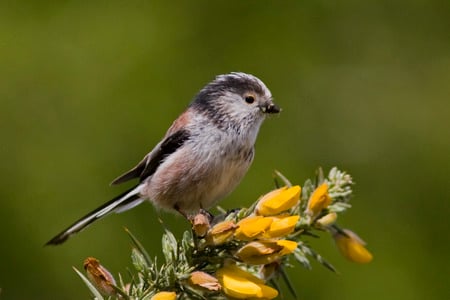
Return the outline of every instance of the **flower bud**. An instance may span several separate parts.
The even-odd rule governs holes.
[[[84,268],[86,271],[87,277],[92,284],[96,287],[98,291],[104,295],[111,296],[116,295],[116,291],[114,287],[116,283],[114,278],[108,270],[101,265],[97,259],[92,257],[87,257],[84,262]]]
[[[317,220],[316,219],[316,224],[320,226],[325,227],[329,226],[335,223],[337,219],[337,214],[336,212],[332,212],[322,217]]]
[[[212,245],[220,245],[227,242],[231,240],[235,231],[236,227],[236,224],[232,221],[223,221],[213,226],[208,232],[206,236],[206,240],[207,244]]]
[[[204,237],[209,229],[210,227],[210,223],[208,218],[205,214],[201,213],[199,213],[191,220],[192,226],[193,231],[197,237]]]
[[[223,292],[228,296],[237,299],[272,299],[278,296],[278,291],[264,284],[264,281],[234,265],[229,265],[218,270],[216,274],[222,286]]]
[[[221,287],[217,279],[207,273],[200,271],[196,271],[192,272],[189,279],[189,283],[192,285],[201,287],[210,291],[218,291],[222,288]]]
[[[176,294],[175,292],[171,292],[163,291],[155,294],[150,300],[176,300]]]
[[[331,198],[328,193],[328,185],[327,183],[323,183],[318,187],[316,189],[312,194],[309,199],[307,206],[307,210],[306,212],[309,216],[314,217],[320,214],[322,210],[328,207],[331,203]]]
[[[281,268],[281,264],[279,260],[276,260],[276,261],[266,264],[262,266],[259,272],[262,278],[267,281],[273,279],[278,273]]]
[[[373,260],[373,256],[365,247],[366,243],[362,240],[353,232],[344,228],[343,232],[336,232],[333,236],[336,244],[339,250],[344,257],[353,262],[363,264],[368,263]]]
[[[288,187],[284,187],[274,190],[270,192],[265,195],[259,200],[255,210],[258,215],[269,216],[278,214],[284,211],[288,210],[297,204],[299,200],[301,189],[301,187],[297,185],[297,186]]]

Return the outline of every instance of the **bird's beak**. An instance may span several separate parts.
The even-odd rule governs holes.
[[[263,113],[274,114],[278,113],[282,110],[277,105],[270,101],[265,104],[260,106],[260,108]]]

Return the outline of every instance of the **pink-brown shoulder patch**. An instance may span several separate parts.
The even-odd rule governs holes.
[[[191,108],[189,108],[183,112],[172,124],[168,130],[166,134],[166,136],[168,136],[186,127],[189,123],[191,119],[192,111],[191,113]]]

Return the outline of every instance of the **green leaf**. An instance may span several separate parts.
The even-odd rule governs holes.
[[[298,299],[298,297],[295,289],[284,268],[281,268],[280,271],[282,277],[291,294],[294,298],[294,299]]]
[[[324,181],[324,175],[322,167],[319,167],[316,171],[316,176],[315,180],[316,186],[317,186],[321,185]]]
[[[152,265],[152,261],[145,249],[136,237],[126,228],[125,229],[125,230],[131,239],[136,248],[140,251],[144,258],[147,266],[151,266]]]
[[[102,295],[100,293],[88,279],[80,272],[74,267],[73,266],[74,271],[78,274],[87,286],[93,295],[95,300],[96,299],[98,300],[102,300],[104,299]]]
[[[138,249],[134,248],[132,250],[131,259],[132,257],[132,262],[135,268],[138,272],[143,272],[147,270],[149,266],[148,266],[144,256]]]
[[[351,208],[351,204],[341,202],[337,202],[329,206],[328,209],[330,212],[334,212],[339,213],[344,211],[348,209],[349,208]]]
[[[301,249],[301,252],[312,257],[321,264],[330,270],[336,273],[338,273],[337,271],[332,264],[325,260],[321,255],[316,252],[311,248],[303,243],[299,243],[297,249]]]
[[[186,254],[191,254],[192,250],[194,246],[193,242],[192,233],[189,231],[185,231],[183,235],[182,241],[181,245],[183,250]]]
[[[294,258],[307,269],[310,270],[312,269],[312,267],[308,259],[304,253],[298,247],[294,252]]]
[[[354,183],[352,177],[344,171],[341,171],[335,167],[333,167],[328,174],[329,188],[328,192],[335,202],[348,202],[353,192],[351,187]]]
[[[292,187],[292,183],[280,172],[278,170],[274,170],[275,180],[275,184],[278,189],[279,187],[279,185],[276,179],[279,178],[283,182],[285,186],[290,187]]]
[[[165,232],[162,237],[162,248],[165,259],[167,264],[170,265],[174,264],[176,262],[178,255],[178,248],[177,250],[178,244],[175,237],[174,237],[173,233],[166,229]]]

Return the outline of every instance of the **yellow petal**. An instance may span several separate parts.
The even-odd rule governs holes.
[[[270,226],[273,219],[260,216],[251,216],[245,218],[238,222],[238,227],[235,232],[235,237],[240,240],[251,240],[256,238],[260,235],[264,233]]]
[[[258,298],[263,299],[272,299],[277,297],[278,295],[278,291],[275,289],[266,285],[259,285],[261,289],[261,291],[262,292],[258,293]]]
[[[243,270],[236,265],[235,264],[231,264],[226,266],[225,266],[218,270],[216,274],[218,279],[225,274],[230,273],[236,275],[234,276],[242,277],[259,284],[264,284],[264,281],[250,273]]]
[[[297,223],[300,218],[300,216],[296,215],[291,216],[287,215],[286,216],[282,216],[272,217],[272,222],[268,231],[264,234],[264,238],[274,238],[284,236],[290,233],[294,230]]]
[[[345,234],[341,233],[337,233],[334,235],[334,239],[339,250],[344,257],[353,262],[363,264],[368,263],[373,260],[373,256],[365,247],[365,243],[354,233],[349,230],[344,230]]]
[[[296,242],[295,241],[287,240],[279,240],[278,242],[277,240],[277,245],[284,247],[283,248],[279,255],[285,255],[293,253],[297,247],[298,246]]]
[[[307,209],[307,214],[311,216],[317,216],[324,208],[328,207],[331,203],[331,198],[328,193],[328,185],[327,183],[323,183],[318,187],[316,189],[312,194],[308,202]]]
[[[151,300],[176,300],[176,293],[174,292],[170,292],[162,291],[164,292],[159,292],[152,297]]]
[[[262,293],[261,289],[259,285],[242,277],[233,276],[232,274],[224,274],[222,281],[223,291],[228,295],[235,298],[240,299],[246,299],[252,297],[257,297],[257,295]]]
[[[262,280],[256,277],[249,273],[242,270],[234,265],[230,265],[232,266],[227,266],[217,271],[217,276],[222,285],[224,293],[229,296],[238,299],[271,299],[275,298],[279,294],[276,290],[268,286],[264,285]]]
[[[262,197],[257,204],[256,211],[258,215],[270,216],[278,214],[291,208],[297,204],[299,200],[301,189],[301,187],[297,185],[297,186],[288,187],[284,187],[270,192]]]

